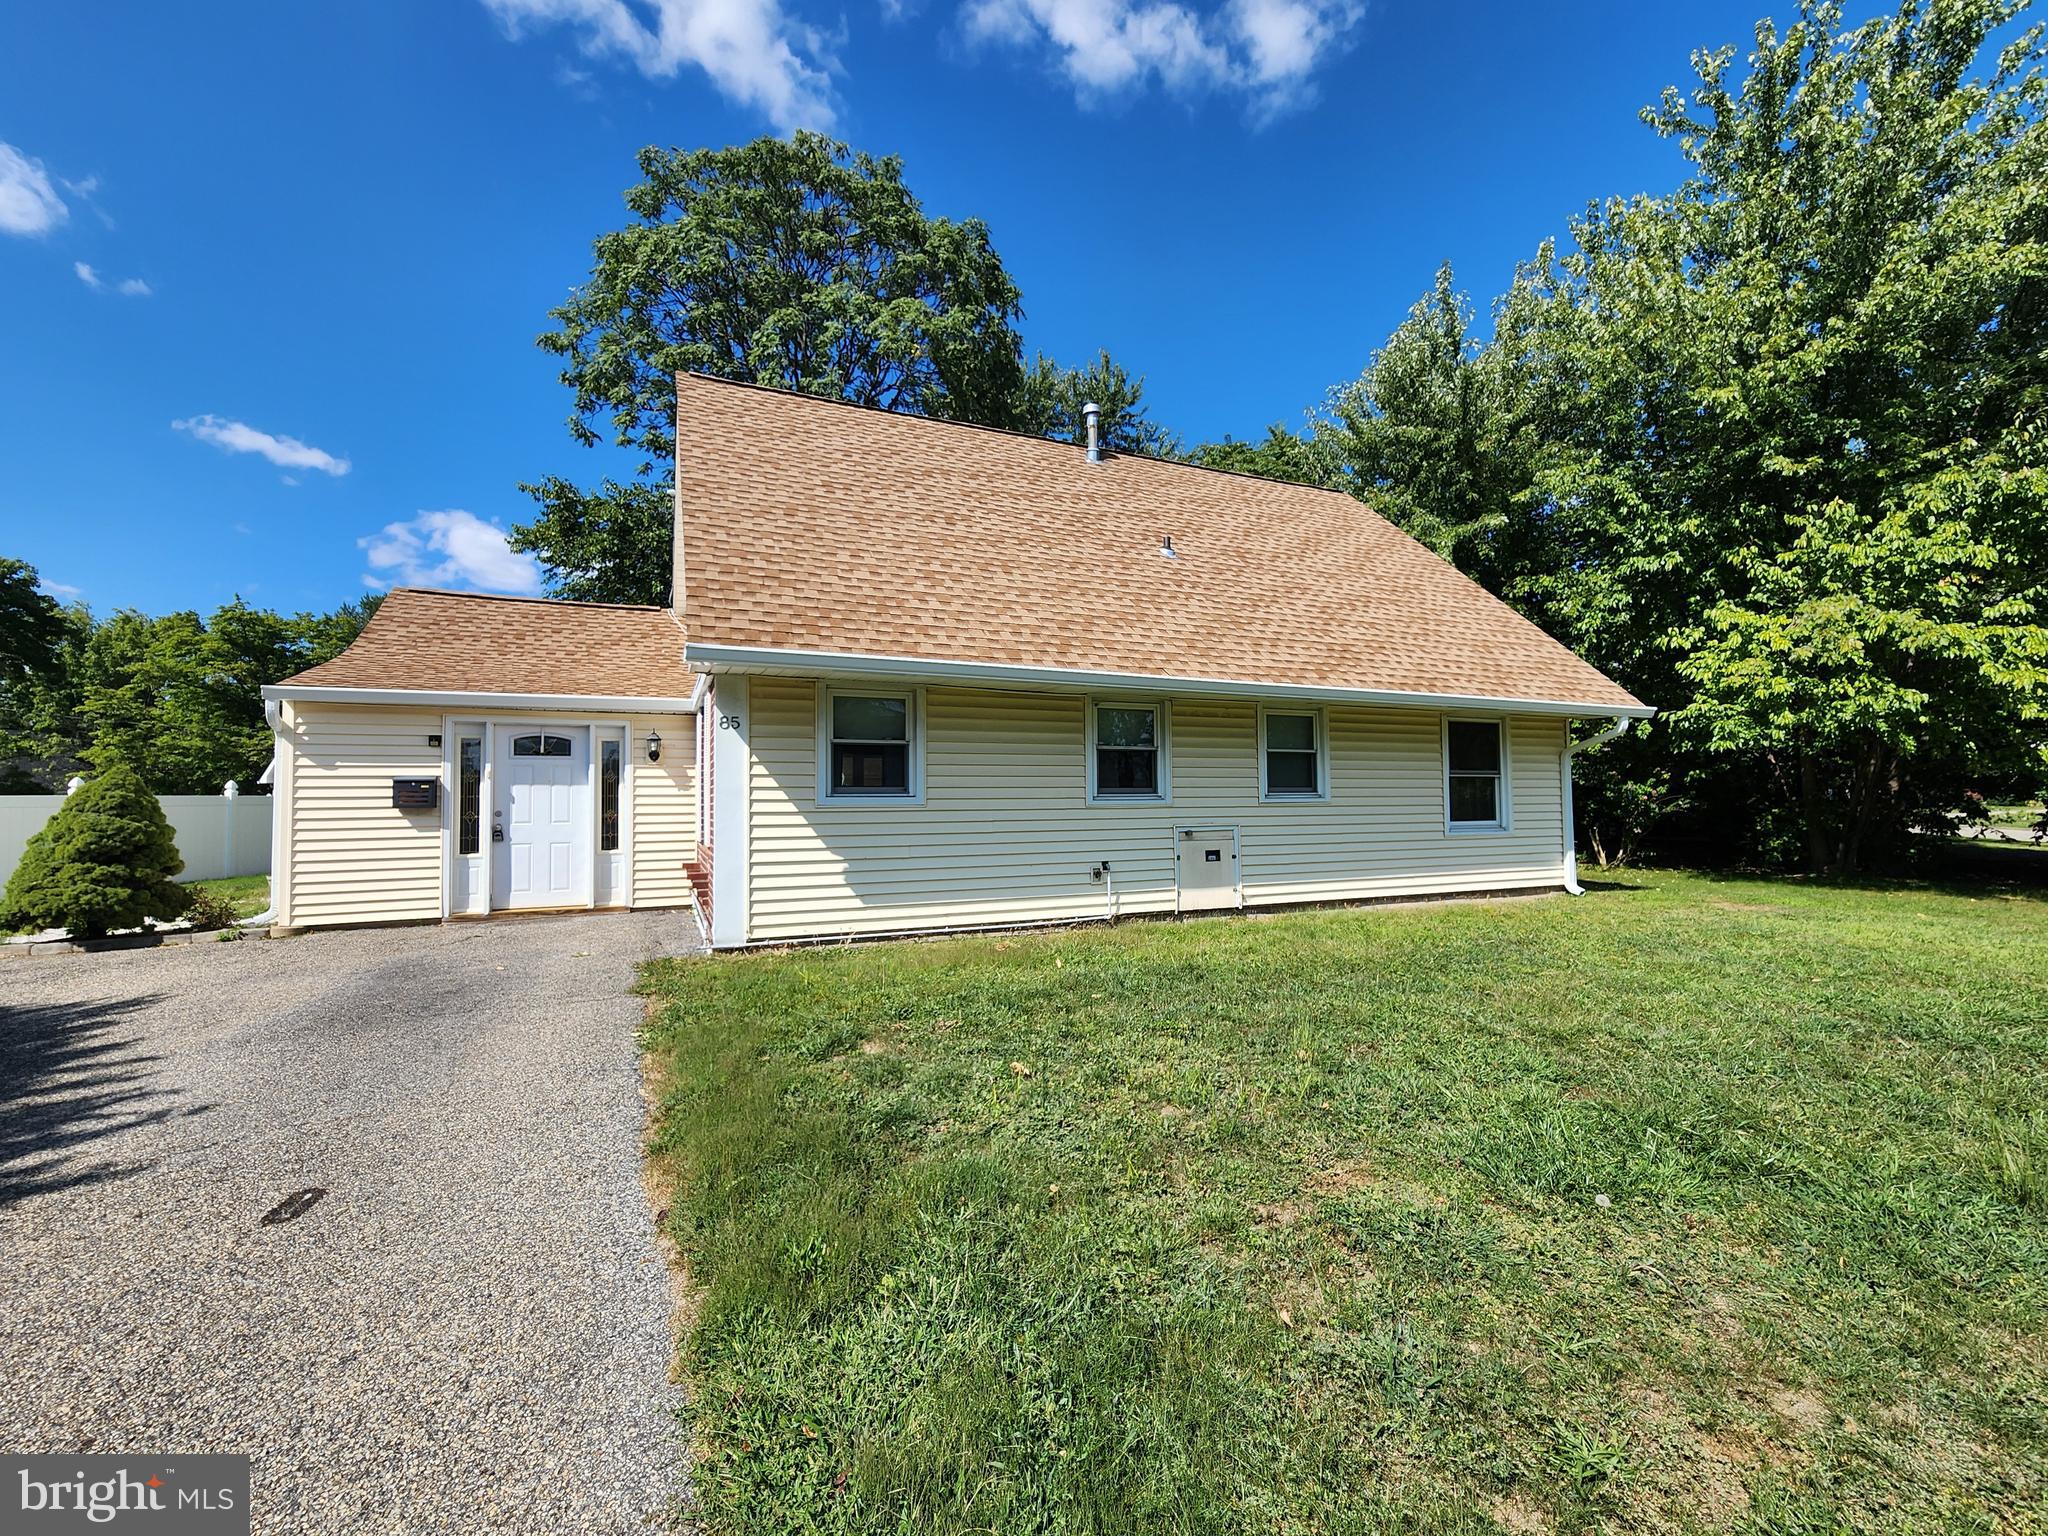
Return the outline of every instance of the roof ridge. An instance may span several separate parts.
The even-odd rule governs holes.
[[[659,604],[636,604],[569,599],[412,585],[407,584],[389,588],[385,596],[403,593],[473,599],[497,602],[513,602],[565,607],[604,608],[628,611],[657,613],[672,612],[672,606]]]
[[[1062,450],[1086,452],[1081,445],[1012,428],[894,409],[870,403],[750,381],[726,378],[698,370],[678,370],[675,376],[827,406],[836,406],[894,419],[992,434]],[[1103,448],[1103,459],[1129,459],[1174,468],[1229,476],[1254,482],[1339,496],[1383,517],[1367,502],[1335,486],[1323,486],[1129,450]]]

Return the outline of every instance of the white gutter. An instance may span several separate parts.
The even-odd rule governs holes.
[[[587,694],[531,694],[471,691],[318,686],[286,684],[266,685],[261,692],[266,701],[279,701],[432,706],[451,709],[558,710],[617,712],[695,713],[699,697],[681,698]]]
[[[701,714],[704,702],[712,686],[712,676],[708,672],[699,675],[694,685],[687,711],[693,715]]]
[[[1584,749],[1601,745],[1617,739],[1629,730],[1636,717],[1616,718],[1606,729],[1585,740],[1568,742],[1561,756],[1561,792],[1564,888],[1572,896],[1581,896],[1585,893],[1577,878],[1572,762],[1575,755]]]
[[[685,644],[685,661],[694,669],[710,672],[821,674],[1019,686],[1139,690],[1163,694],[1358,702],[1391,706],[1486,710],[1516,714],[1650,718],[1656,710],[1644,705],[1622,706],[1611,703],[1256,682],[1243,680],[1111,672],[1032,665],[998,664],[787,648],[692,644]]]
[[[265,926],[275,922],[277,917],[275,894],[279,843],[278,836],[279,807],[275,786],[279,750],[275,745],[272,756],[256,782],[271,787],[271,848],[270,861],[272,868],[266,885],[270,898],[264,910],[241,921],[240,926],[251,928]],[[281,722],[281,707],[277,701],[266,700],[264,706],[265,717],[275,736]]]

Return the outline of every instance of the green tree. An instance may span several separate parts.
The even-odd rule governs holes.
[[[651,482],[605,480],[596,491],[586,491],[557,475],[521,487],[538,501],[542,513],[533,523],[514,528],[512,547],[538,554],[547,566],[552,595],[567,600],[664,605],[671,600],[674,517],[673,474]]]
[[[1447,263],[1439,269],[1432,291],[1418,302],[1357,380],[1331,391],[1315,428],[1315,442],[1337,463],[1342,480],[1372,508],[1501,595],[1529,599],[1519,584],[1532,572],[1549,568],[1544,499],[1536,480],[1548,444],[1532,378],[1511,346],[1483,344],[1473,329],[1474,312]],[[1502,316],[1502,329],[1512,331],[1520,316]],[[1526,299],[1512,294],[1504,307],[1519,309]]]
[[[60,606],[40,589],[36,568],[16,559],[0,558],[0,689],[50,669],[63,630]]]
[[[383,593],[368,593],[356,599],[345,601],[326,614],[300,613],[292,622],[300,644],[300,653],[292,662],[293,670],[302,670],[335,657],[358,637],[384,601]]]
[[[174,919],[186,910],[190,896],[173,878],[184,869],[170,827],[157,800],[132,767],[117,763],[99,772],[65,800],[50,821],[30,839],[0,901],[0,926],[12,929],[62,928],[77,938],[96,938],[112,929],[141,926],[147,919]]]
[[[525,486],[541,506],[536,520],[515,530],[514,546],[540,555],[562,591],[623,600],[667,600],[670,576],[665,527],[659,560],[649,560],[648,510],[669,496],[674,456],[674,375],[684,370],[827,395],[880,407],[1000,425],[1014,421],[1023,378],[1016,322],[1021,300],[980,221],[929,218],[905,184],[899,159],[867,156],[812,132],[716,150],[642,150],[642,181],[625,194],[634,222],[597,240],[591,279],[553,313],[560,326],[539,343],[563,360],[562,380],[575,394],[570,431],[588,445],[606,435],[641,458],[634,482],[582,493],[556,479]]]
[[[1541,481],[1556,551],[1525,597],[1639,693],[1667,707],[1678,747],[1713,756],[1793,806],[1810,867],[1849,870],[1978,766],[2040,751],[2048,692],[2048,152],[2038,27],[1987,59],[1990,39],[2024,10],[2022,0],[1907,0],[1896,14],[1847,30],[1838,5],[1808,0],[1783,33],[1764,22],[1740,89],[1729,84],[1732,49],[1698,56],[1691,100],[1672,89],[1645,120],[1678,143],[1693,172],[1675,194],[1596,207],[1573,226],[1575,250],[1525,273],[1516,350],[1557,405]]]
[[[0,793],[33,792],[42,787],[41,776],[54,764],[38,761],[43,719],[51,714],[63,681],[62,662],[71,624],[64,610],[40,589],[37,571],[22,561],[0,558]]]
[[[0,745],[16,759],[19,789],[54,789],[87,764],[128,763],[159,793],[214,793],[231,777],[246,784],[259,774],[271,754],[271,736],[263,714],[261,688],[336,655],[354,639],[382,599],[371,594],[324,614],[281,615],[234,600],[205,620],[190,611],[155,618],[127,609],[98,622],[82,604],[60,611],[61,631],[51,668],[15,688],[0,689]]]
[[[1011,425],[1024,432],[1077,444],[1085,442],[1084,405],[1094,402],[1100,409],[1100,443],[1104,450],[1168,458],[1180,456],[1179,438],[1152,420],[1143,401],[1144,377],[1134,377],[1104,350],[1085,368],[1065,368],[1041,353],[1024,378]]]
[[[1270,426],[1264,439],[1258,441],[1240,440],[1227,436],[1220,441],[1201,444],[1189,454],[1190,461],[1206,467],[1321,487],[1343,487],[1343,470],[1327,442],[1316,435],[1298,435],[1277,424]]]

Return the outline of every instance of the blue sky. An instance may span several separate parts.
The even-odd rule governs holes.
[[[52,590],[112,609],[211,608],[235,595],[284,610],[322,609],[395,579],[521,591],[537,579],[497,532],[529,513],[516,483],[552,472],[592,481],[622,460],[574,445],[561,427],[570,399],[532,338],[587,268],[592,237],[624,221],[620,198],[642,144],[718,145],[810,125],[903,160],[928,212],[985,219],[1026,300],[1026,347],[1078,362],[1102,345],[1146,378],[1154,415],[1192,441],[1294,422],[1333,383],[1354,375],[1447,258],[1482,306],[1534,247],[1592,198],[1669,188],[1680,163],[1634,116],[1667,83],[1687,84],[1693,46],[1747,41],[1765,0],[1543,7],[1376,0],[454,0],[5,7],[0,57],[12,61],[0,107],[0,553],[31,560]]]

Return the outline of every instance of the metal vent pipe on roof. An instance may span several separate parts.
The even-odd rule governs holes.
[[[1087,460],[1091,463],[1101,462],[1100,431],[1101,407],[1093,401],[1083,404],[1083,414],[1085,423]]]

